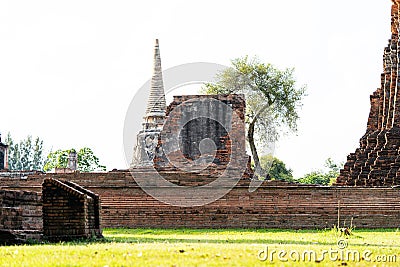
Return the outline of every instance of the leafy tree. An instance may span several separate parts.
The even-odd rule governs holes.
[[[203,92],[209,94],[244,94],[246,98],[246,115],[247,137],[255,167],[257,176],[261,177],[265,177],[265,172],[260,164],[259,149],[266,146],[272,141],[276,141],[279,137],[279,131],[288,131],[293,132],[297,131],[297,122],[299,118],[298,109],[302,104],[303,97],[305,96],[305,86],[297,88],[293,69],[279,70],[272,65],[262,63],[256,58],[250,59],[246,56],[232,60],[232,66],[224,70],[217,75],[217,82],[214,84],[206,84]]]
[[[326,185],[330,185],[335,182],[337,177],[339,176],[339,172],[342,167],[343,167],[343,163],[336,163],[330,158],[329,157],[326,161],[324,166],[327,168],[327,171],[320,170],[316,171],[314,171],[305,175],[301,178],[297,181],[304,184],[313,184]]]
[[[305,175],[297,181],[300,183],[305,184],[312,184],[325,185],[329,185],[330,181],[330,177],[321,171],[320,170],[318,171],[314,171]]]
[[[89,147],[84,147],[78,151],[77,156],[78,160],[78,164],[77,169],[82,172],[105,171],[107,167],[100,165],[98,157],[94,155],[93,151]],[[44,167],[44,171],[49,171],[56,168],[67,168],[68,159],[70,152],[77,150],[73,149],[70,149],[68,150],[58,150],[54,152],[49,153],[47,157],[47,161]]]
[[[89,148],[87,147],[83,147],[85,148],[80,149],[77,155],[78,155],[78,170],[82,171],[83,172],[89,172],[97,170],[101,171],[105,171],[106,167],[102,165],[99,164],[99,159],[98,157],[94,155],[93,151]]]
[[[270,155],[265,155],[260,157],[260,161],[261,167],[262,169],[268,171],[269,169],[268,175],[270,179],[275,180],[279,180],[291,182],[294,181],[293,175],[291,169],[286,167],[285,163],[277,158]]]
[[[46,171],[46,172],[56,168],[65,168],[67,167],[68,157],[71,150],[57,150],[54,152],[50,152],[47,158],[46,164],[44,166],[44,171]]]
[[[9,160],[9,169],[17,171],[36,170],[43,170],[45,159],[43,155],[43,141],[39,137],[33,138],[29,135],[24,139],[19,142],[15,142],[12,138],[11,134],[9,132],[6,137],[5,142],[9,147],[8,162]]]
[[[344,163],[338,163],[334,162],[331,158],[328,158],[325,162],[325,167],[328,168],[330,174],[331,172],[333,176],[334,175],[339,174],[341,168],[342,170]]]

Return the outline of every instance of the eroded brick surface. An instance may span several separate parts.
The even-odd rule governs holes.
[[[0,244],[15,244],[22,243],[29,239],[40,239],[43,226],[42,215],[41,194],[37,192],[31,192],[20,190],[21,191],[9,190],[0,190]]]
[[[217,177],[228,168],[234,168],[243,167],[242,173],[237,173],[238,176],[242,175],[245,178],[249,178],[254,174],[248,164],[250,157],[246,154],[245,127],[245,107],[246,107],[244,95],[229,94],[231,95],[191,95],[175,96],[172,102],[167,108],[166,117],[166,121],[160,135],[157,151],[157,155],[154,160],[155,166],[159,170],[163,168],[175,168],[176,171],[183,170],[190,172],[201,169],[200,174],[209,174]],[[202,152],[201,148],[206,148]],[[202,167],[207,165],[207,169]]]
[[[44,238],[52,241],[71,240],[81,238],[101,237],[99,196],[70,181],[62,181],[51,178],[46,178],[43,182],[43,230]]]
[[[400,52],[399,45],[399,0],[393,0],[392,13],[392,37],[389,41],[389,45],[385,48],[383,59],[384,72],[381,76],[381,88],[377,89],[370,97],[371,107],[366,132],[360,141],[360,147],[354,152],[347,157],[347,161],[337,180],[337,185],[356,186],[389,186],[400,185],[400,97],[399,78],[400,64],[398,56]]]
[[[353,224],[360,228],[393,228],[399,226],[400,218],[400,190],[395,188],[368,188],[308,186],[274,181],[264,183],[257,191],[250,193],[249,188],[250,180],[243,179],[225,196],[213,203],[204,206],[186,208],[170,206],[155,199],[140,188],[128,171],[116,171],[105,173],[91,173],[57,174],[47,175],[57,179],[72,181],[97,194],[101,197],[101,214],[103,227],[154,227],[169,228],[180,227],[203,228],[238,228],[242,227],[259,228],[276,228],[309,229],[330,227],[337,222],[338,203],[340,203],[341,222],[348,225],[353,217]],[[194,186],[212,181],[215,177],[206,175],[202,176],[187,174],[165,170],[171,179],[183,186]],[[22,190],[41,184],[46,175],[31,176],[27,180],[13,179],[2,179],[2,186]],[[149,172],[144,171],[144,175]]]

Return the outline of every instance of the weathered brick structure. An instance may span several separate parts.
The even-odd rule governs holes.
[[[194,95],[174,96],[173,100],[167,109],[166,116],[166,120],[158,141],[157,151],[157,155],[154,160],[156,169],[163,170],[166,168],[171,168],[176,171],[183,170],[188,172],[218,176],[234,161],[237,166],[246,166],[250,161],[250,157],[246,154],[245,135],[245,100],[244,95],[230,94],[232,95]],[[250,178],[253,174],[250,166],[247,166],[247,171],[244,167],[242,173],[237,172],[237,176],[243,175],[246,178]],[[236,153],[233,159],[233,153]]]
[[[53,241],[70,240],[82,238],[102,237],[100,222],[100,201],[99,196],[70,181],[61,181],[51,178],[45,178],[43,184],[43,231],[45,239]]]
[[[208,139],[214,143],[216,152],[213,163],[220,165],[227,165],[230,160],[230,155],[232,152],[230,133],[240,142],[238,148],[245,152],[244,127],[233,127],[240,123],[244,124],[245,110],[245,102],[244,95],[194,95],[174,96],[172,103],[168,106],[166,114],[167,118],[161,134],[168,135],[176,135],[179,142],[174,148],[179,149],[183,157],[189,160],[193,161],[201,157],[200,145],[203,140]],[[211,153],[213,151],[207,151],[207,145],[205,145],[205,152]],[[234,121],[233,112],[236,112],[236,121]]]
[[[329,228],[336,224],[340,213],[340,226],[351,221],[357,228],[400,228],[400,187],[395,185],[400,185],[400,123],[399,58],[399,0],[393,0],[392,15],[392,38],[384,56],[384,72],[382,76],[382,87],[371,96],[371,107],[366,134],[361,138],[359,150],[349,155],[348,160],[337,181],[338,186],[329,187],[293,184],[266,180],[254,193],[249,191],[251,179],[243,179],[243,175],[227,177],[238,181],[227,194],[204,205],[186,207],[169,205],[156,199],[147,193],[146,188],[155,188],[171,199],[183,197],[168,187],[159,187],[157,183],[139,186],[136,178],[141,177],[150,181],[153,174],[150,170],[156,171],[167,180],[182,187],[196,187],[210,184],[232,160],[236,152],[245,164],[249,162],[245,155],[244,132],[237,124],[243,124],[245,103],[241,95],[198,96],[176,96],[164,115],[164,105],[161,69],[157,42],[155,57],[155,68],[149,104],[142,130],[138,136],[138,145],[131,171],[125,170],[102,173],[78,173],[34,174],[24,178],[6,177],[0,178],[0,219],[4,228],[29,228],[30,223],[37,214],[24,216],[19,204],[8,204],[1,199],[1,191],[6,196],[10,190],[19,190],[11,194],[16,200],[22,191],[30,190],[40,192],[43,184],[44,235],[50,240],[62,240],[77,237],[100,236],[100,217],[103,227],[150,227],[173,228],[181,227],[200,228],[283,228],[302,229]],[[213,104],[199,108],[195,103],[206,100],[220,102],[231,107],[240,119],[232,120],[223,109],[214,110]],[[188,195],[184,200],[196,202],[197,195]],[[39,210],[40,193],[31,193],[37,197],[35,207]],[[249,167],[244,177],[251,178]],[[205,187],[210,194],[215,188]],[[97,194],[102,197],[101,209]],[[234,168],[244,167],[235,163]],[[165,127],[160,128],[165,119]],[[200,167],[207,164],[205,170]]]
[[[389,41],[389,45],[385,48],[383,57],[384,71],[381,77],[381,87],[370,96],[371,107],[366,132],[360,141],[360,147],[353,153],[348,156],[347,161],[337,180],[337,184],[349,186],[389,186],[400,185],[400,100],[399,75],[400,67],[399,56],[400,50],[399,41],[399,10],[400,0],[392,0],[392,37]]]
[[[279,183],[274,181],[265,183],[255,192],[249,193],[249,180],[243,179],[225,196],[215,202],[199,207],[177,207],[168,205],[157,200],[150,196],[139,187],[128,171],[114,171],[106,173],[92,173],[52,174],[31,176],[27,179],[5,178],[1,180],[1,188],[11,190],[41,190],[41,185],[45,177],[52,177],[56,179],[72,181],[99,195],[101,199],[101,214],[103,227],[149,227],[172,228],[186,227],[195,228],[279,228],[302,229],[330,228],[337,223],[338,208],[340,211],[341,225],[346,222],[347,227],[353,217],[353,224],[358,228],[400,228],[400,188],[363,188],[341,187],[326,187]],[[194,186],[205,183],[214,178],[206,175],[201,176],[185,173],[174,172],[163,175],[169,175],[170,179],[183,186]]]
[[[19,244],[27,242],[29,239],[36,240],[42,240],[43,236],[46,240],[55,241],[70,240],[82,238],[102,237],[100,224],[101,220],[100,208],[100,200],[99,196],[90,191],[85,189],[74,183],[69,181],[62,182],[51,178],[45,178],[45,175],[38,175],[34,183],[34,187],[25,187],[28,191],[18,186],[16,184],[27,182],[27,178],[2,178],[2,185],[0,188],[0,244]],[[19,190],[1,190],[5,187],[9,189],[14,188]],[[8,183],[4,181],[12,182],[7,186],[3,186]],[[38,184],[38,182],[43,183],[43,185]]]
[[[25,242],[29,239],[40,239],[42,232],[42,215],[41,194],[37,192],[20,191],[4,190],[0,190],[0,244],[16,244]]]
[[[1,132],[0,134],[0,171],[6,169],[8,169],[8,145],[4,144],[1,139]]]
[[[153,165],[153,161],[156,155],[156,147],[158,143],[159,136],[165,120],[166,112],[166,102],[165,98],[163,80],[159,44],[158,39],[156,39],[154,55],[154,64],[153,73],[146,111],[142,125],[142,130],[138,133],[136,146],[134,148],[133,157],[131,167],[140,167],[151,166]]]

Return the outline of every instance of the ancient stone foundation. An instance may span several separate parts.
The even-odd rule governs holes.
[[[389,45],[384,49],[383,63],[384,71],[381,77],[381,88],[377,89],[370,98],[371,106],[366,132],[360,141],[360,147],[353,153],[348,156],[347,161],[337,180],[337,185],[356,186],[389,186],[400,185],[400,101],[399,74],[400,68],[399,55],[400,51],[399,46],[399,0],[393,0],[392,13],[392,37],[389,41]]]

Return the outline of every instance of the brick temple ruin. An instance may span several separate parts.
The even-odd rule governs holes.
[[[399,10],[400,0],[392,0],[393,4],[391,14],[391,38],[387,47],[385,48],[383,58],[383,73],[381,76],[381,87],[376,90],[370,97],[371,107],[366,132],[360,141],[360,147],[353,153],[348,156],[347,161],[337,180],[337,185],[356,186],[395,186],[400,185],[400,90],[399,86],[400,82],[400,62],[399,58],[400,50],[400,42],[399,35],[400,31],[399,18],[400,12]]]
[[[1,134],[0,132],[0,171],[3,170],[8,169],[8,145],[2,143]]]
[[[245,109],[246,105],[244,95],[192,95],[174,96],[173,101],[167,106],[165,98],[160,54],[159,41],[156,40],[154,52],[154,67],[146,110],[142,125],[142,129],[137,136],[137,141],[134,151],[131,167],[138,176],[138,169],[143,173],[139,175],[146,175],[146,167],[154,167],[164,176],[168,176],[168,173],[185,169],[188,173],[197,170],[202,170],[199,174],[211,174],[216,177],[224,171],[233,159],[236,165],[243,165],[247,167],[243,175],[249,179],[253,174],[250,165],[250,158],[246,153],[244,120],[245,122]],[[231,157],[233,153],[239,154],[236,160]]]
[[[400,188],[396,186],[400,183],[399,135],[400,119],[397,100],[400,94],[397,90],[398,55],[399,5],[400,0],[395,0],[392,9],[392,38],[384,56],[385,69],[382,78],[382,87],[371,96],[371,108],[366,135],[362,138],[360,148],[350,156],[334,187],[294,184],[275,181],[264,181],[254,193],[249,191],[252,173],[244,147],[245,139],[244,131],[238,125],[245,115],[245,99],[240,95],[192,96],[176,96],[168,107],[165,102],[159,45],[156,42],[154,69],[147,107],[143,122],[143,129],[138,133],[131,170],[115,170],[105,173],[82,173],[75,171],[42,174],[36,173],[22,177],[3,176],[0,180],[0,242],[2,233],[11,234],[17,239],[24,235],[39,233],[63,239],[75,236],[101,235],[101,227],[218,228],[272,228],[313,229],[330,228],[336,224],[340,213],[340,226],[349,225],[351,221],[358,228],[400,228]],[[244,169],[230,178],[238,178],[237,184],[225,195],[213,202],[200,206],[183,207],[166,204],[147,194],[145,188],[137,183],[137,177],[152,178],[153,170],[175,185],[192,187],[205,185],[216,179],[232,160],[235,150],[240,161],[233,167]],[[208,103],[216,101],[226,104],[234,110],[240,120],[232,120],[224,114],[217,115],[212,104],[207,107],[193,107],[203,101]],[[57,225],[62,225],[62,221],[70,223],[72,231],[61,232]],[[216,120],[194,119],[194,114],[203,112]],[[164,189],[164,194],[177,198],[182,197]],[[61,206],[70,203],[75,203],[73,207]],[[145,186],[155,188],[157,184],[150,184]],[[188,171],[185,166],[196,166]],[[179,130],[179,138],[175,135]]]
[[[26,187],[27,191],[17,187],[14,191],[9,188],[0,190],[0,244],[21,244],[30,240],[65,241],[86,238],[101,238],[102,234],[101,227],[100,200],[98,195],[70,181],[65,181],[48,178],[41,176],[38,182],[41,181],[42,185],[36,185],[35,189]],[[18,181],[22,181],[25,179],[9,178],[2,178]]]
[[[100,199],[98,195],[70,181],[64,181],[51,178],[46,178],[43,183],[42,188],[42,205],[43,233],[44,239],[51,241],[65,241],[83,238],[102,238],[102,233],[101,228]]]

